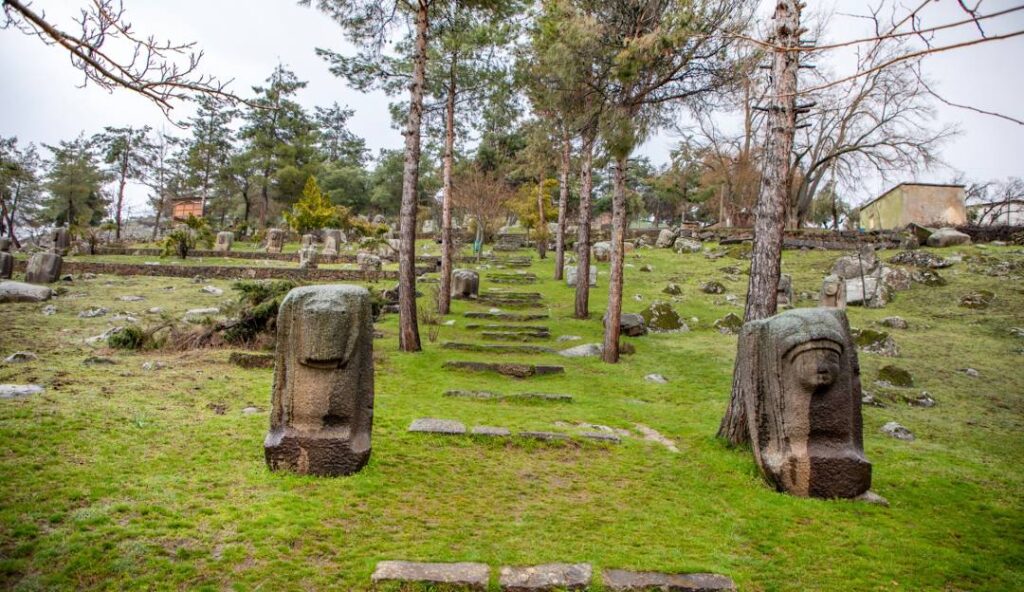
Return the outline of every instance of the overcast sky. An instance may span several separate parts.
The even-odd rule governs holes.
[[[386,97],[379,93],[359,94],[329,73],[324,63],[313,53],[316,46],[349,51],[336,24],[318,12],[284,0],[124,0],[136,30],[176,41],[196,41],[205,52],[202,70],[232,80],[231,91],[247,95],[251,86],[262,83],[279,61],[309,83],[299,96],[306,108],[338,102],[356,110],[350,128],[364,139],[375,154],[379,148],[400,148],[402,135],[391,127]],[[171,127],[158,109],[139,96],[123,90],[110,93],[92,86],[80,89],[81,77],[61,50],[10,29],[0,33],[0,135],[18,137],[21,142],[51,143],[98,131],[104,126],[145,125]],[[930,56],[925,63],[925,74],[936,82],[935,89],[953,102],[969,104],[1024,119],[1024,36]],[[945,147],[941,156],[953,167],[895,181],[947,182],[960,170],[971,179],[995,179],[1024,175],[1024,126],[994,118],[938,105],[939,123],[956,123],[964,132]],[[831,10],[836,13],[830,33],[833,40],[857,38],[866,34],[865,21],[843,15],[864,13],[864,0],[807,0],[808,10]],[[36,0],[32,6],[73,31],[68,19],[86,0]],[[963,18],[955,0],[937,0],[924,12],[926,26]],[[639,149],[656,163],[663,163],[678,139],[662,132]],[[1024,29],[1024,10],[986,26],[989,34]],[[880,181],[867,180],[853,201],[868,199],[884,189]],[[1019,4],[1018,0],[984,0],[983,12],[993,12]],[[142,213],[145,193],[136,187],[130,197],[132,213]],[[181,105],[171,115],[176,121],[190,115],[189,105]],[[839,58],[835,67],[841,72],[851,65]],[[960,38],[955,34],[942,37],[940,41]]]

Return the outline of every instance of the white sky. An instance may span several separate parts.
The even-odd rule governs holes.
[[[285,64],[310,85],[298,97],[307,108],[338,102],[356,109],[350,128],[366,140],[371,151],[402,146],[401,133],[391,128],[387,97],[379,93],[361,94],[346,87],[313,52],[316,47],[346,49],[339,27],[320,13],[285,0],[126,0],[131,22],[139,33],[150,33],[176,41],[196,41],[205,52],[203,70],[234,81],[230,90],[247,96],[252,85],[261,84],[278,62]],[[80,89],[81,78],[62,51],[12,30],[0,30],[0,135],[17,135],[22,142],[51,143],[75,137],[80,131],[92,135],[106,125],[169,126],[158,109],[136,94],[121,90],[110,93],[91,85]],[[1024,118],[1024,36],[928,57],[924,70],[947,99]],[[958,124],[964,132],[947,145],[942,154],[945,161],[974,180],[1024,176],[1024,126],[939,105],[939,121]],[[808,9],[837,12],[830,34],[835,40],[864,36],[864,21],[842,15],[846,13],[864,14],[863,0],[807,0]],[[86,0],[36,0],[32,6],[73,31],[68,19]],[[925,26],[963,18],[955,0],[936,0],[925,11]],[[677,139],[665,133],[654,137],[638,151],[658,163],[664,162]],[[990,33],[1024,29],[1024,10],[986,26]],[[867,180],[853,200],[870,198],[884,190],[880,181]],[[916,181],[948,182],[956,172],[946,169],[922,174]],[[1019,0],[984,0],[982,12],[992,12],[1019,4]],[[130,196],[131,213],[143,213],[144,192],[136,188]],[[189,115],[189,105],[181,105],[172,115],[177,121]],[[918,4],[920,0],[901,0],[908,4]]]

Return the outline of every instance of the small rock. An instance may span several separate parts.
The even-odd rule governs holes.
[[[252,406],[247,406],[241,410],[243,415],[252,415],[261,413],[262,409],[258,407]]]
[[[718,332],[724,334],[738,334],[742,328],[743,324],[743,320],[739,316],[734,313],[729,313],[724,317],[716,321],[714,325]]]
[[[152,314],[160,314],[165,310],[161,307],[153,307],[149,309],[148,308],[147,313]]]
[[[564,342],[577,341],[582,339],[582,336],[570,335],[565,335],[558,337],[557,342]]]
[[[889,502],[883,497],[874,492],[869,490],[852,500],[885,507],[889,507]]]
[[[200,308],[198,309],[191,309],[186,312],[183,318],[186,322],[192,322],[200,320],[206,317],[217,315],[221,311],[217,308]]]
[[[600,357],[603,352],[603,347],[599,344],[583,344],[571,348],[559,351],[558,354],[564,357],[571,358],[594,357]]]
[[[38,357],[35,353],[26,351],[18,351],[5,358],[4,363],[25,363],[38,360]]]
[[[148,361],[142,364],[142,369],[145,371],[153,371],[165,368],[166,366],[163,362],[155,361]]]
[[[987,308],[995,298],[995,294],[988,290],[979,290],[979,291],[967,294],[962,297],[960,301],[959,306],[972,309],[983,309]]]
[[[89,366],[96,365],[114,365],[117,363],[114,359],[106,357],[98,356],[91,356],[84,359],[82,363]]]
[[[877,331],[870,329],[852,331],[854,341],[860,351],[876,354],[889,357],[896,357],[900,354],[898,347],[894,340],[887,332]]]
[[[670,303],[664,302],[656,302],[640,313],[648,330],[655,332],[688,332],[689,328],[679,315],[672,307]]]
[[[670,295],[677,296],[682,294],[682,287],[675,283],[670,283],[661,291],[664,293]]]
[[[653,373],[645,376],[646,381],[658,384],[666,384],[670,381],[661,374]]]
[[[701,291],[708,294],[724,294],[726,290],[725,286],[720,282],[713,280],[709,281],[701,284]]]
[[[977,378],[980,377],[980,374],[976,369],[972,368],[965,368],[964,371],[966,375],[973,378]]]
[[[634,424],[635,429],[643,436],[644,440],[660,444],[672,453],[678,453],[679,450],[675,443],[675,442],[661,434],[656,430],[643,424]]]
[[[906,399],[908,404],[912,406],[926,408],[931,408],[935,406],[936,402],[932,396],[927,391],[923,391],[916,397]]]
[[[873,394],[867,391],[862,391],[862,405],[866,405],[874,407],[884,408],[885,406],[882,402],[877,399]]]
[[[894,421],[890,421],[881,428],[881,431],[893,438],[906,441],[912,441],[916,438],[909,429]]]
[[[878,377],[879,381],[883,381],[897,387],[907,388],[914,386],[914,380],[910,372],[902,368],[893,365],[889,365],[882,368],[878,372]]]
[[[133,323],[133,324],[138,322],[137,318],[127,314],[117,314],[110,319],[113,321],[121,321],[129,323]]]
[[[58,310],[55,305],[47,305],[41,311],[44,316],[52,316],[56,314]]]
[[[649,265],[645,264],[646,265],[642,265],[639,269],[640,272],[652,272],[653,268]]]
[[[101,307],[82,311],[78,314],[78,318],[95,318],[106,315],[110,311],[106,308]]]
[[[220,296],[223,295],[223,290],[219,288],[213,286],[207,285],[202,288],[200,292],[216,296]]]
[[[143,297],[134,295],[125,295],[127,296],[122,296],[118,298],[119,301],[128,302],[134,302],[143,301],[144,299]]]
[[[904,330],[908,328],[908,324],[906,320],[898,316],[893,316],[882,319],[881,325],[891,328]]]

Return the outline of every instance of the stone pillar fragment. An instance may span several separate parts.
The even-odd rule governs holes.
[[[824,279],[820,296],[820,306],[827,308],[835,308],[846,309],[846,282],[838,276],[834,275],[829,275]]]
[[[863,454],[860,368],[844,310],[813,308],[790,310],[765,320],[748,322],[743,326],[738,345],[737,383],[747,410],[748,427],[754,455],[763,477],[778,489],[798,496],[828,498],[854,498],[868,491],[871,481],[871,465]]]
[[[26,282],[36,284],[43,284],[56,282],[59,279],[62,266],[62,256],[55,253],[41,252],[33,254],[28,263],[26,270]]]
[[[462,269],[458,269],[453,272],[452,277],[452,298],[461,299],[471,299],[479,296],[479,274],[474,271]]]
[[[348,475],[359,471],[368,461],[371,451],[371,435],[374,395],[373,340],[370,294],[364,288],[348,285],[318,285],[292,289],[281,303],[277,324],[277,346],[270,429],[264,443],[266,461],[270,469],[320,476]]]
[[[266,253],[281,253],[283,250],[285,239],[285,234],[283,230],[271,228],[267,232]]]
[[[328,229],[324,231],[324,245],[321,253],[325,256],[337,256],[339,253],[340,245],[345,243],[344,233],[340,230],[336,229]]]
[[[304,234],[301,238],[301,247],[304,248],[308,247],[315,246],[316,242],[316,237],[312,234]]]
[[[13,274],[14,260],[13,255],[6,252],[0,251],[0,279],[11,279]]]
[[[565,267],[565,280],[568,287],[576,287],[578,271],[575,266]],[[598,271],[596,266],[592,265],[590,269],[589,287],[597,287]]]
[[[61,256],[66,256],[70,245],[70,238],[67,229],[63,227],[56,227],[51,232],[51,244],[50,248],[51,252]]]
[[[299,254],[300,260],[299,269],[317,269],[317,251],[315,246],[307,246],[300,249]]]
[[[781,310],[784,308],[792,306],[794,300],[792,284],[792,278],[790,274],[781,274],[777,290],[777,309]]]
[[[214,251],[219,252],[230,252],[232,248],[234,235],[232,232],[224,231],[217,233],[214,247]]]

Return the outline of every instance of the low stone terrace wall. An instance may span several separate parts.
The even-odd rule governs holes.
[[[124,276],[149,276],[191,278],[197,276],[212,279],[288,279],[298,281],[359,281],[396,280],[398,276],[397,271],[368,272],[356,269],[346,270],[331,269],[259,268],[236,266],[145,265],[71,261],[64,261],[61,273],[74,275],[86,273],[119,275]],[[15,271],[24,272],[28,262],[24,260],[16,260]],[[425,273],[433,270],[417,267],[417,274]]]

